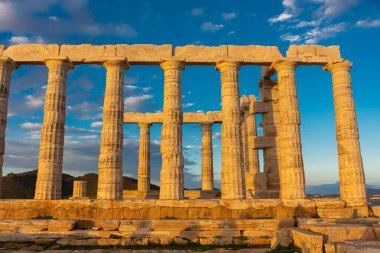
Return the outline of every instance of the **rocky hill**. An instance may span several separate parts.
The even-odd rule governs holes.
[[[32,199],[34,196],[37,173],[37,170],[31,171],[17,174],[11,173],[3,177],[2,181],[1,190],[3,199]],[[62,174],[62,198],[68,198],[72,195],[73,185],[73,181],[78,180],[84,180],[88,182],[88,197],[96,197],[97,189],[98,175],[94,173],[90,173],[80,177],[76,177],[66,174]],[[125,190],[133,190],[137,189],[137,180],[133,178],[128,177],[124,177],[123,185]],[[158,189],[160,188],[156,185],[151,184],[151,189]]]

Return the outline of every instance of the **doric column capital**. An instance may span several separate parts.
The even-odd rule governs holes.
[[[50,69],[57,68],[63,68],[66,70],[73,69],[74,67],[73,63],[66,57],[55,57],[53,58],[48,58],[44,59],[44,62],[46,66]]]
[[[250,103],[249,98],[245,95],[243,95],[240,99],[240,108],[243,113],[245,113],[249,111],[249,107]]]
[[[221,59],[217,61],[216,65],[216,69],[220,71],[224,71],[226,69],[235,69],[237,72],[240,68],[240,63],[231,59]]]
[[[204,129],[202,128],[208,129],[212,127],[214,122],[210,121],[201,121],[200,124],[201,128]]]
[[[139,128],[150,128],[152,125],[152,123],[148,122],[140,122],[137,124],[141,127]]]
[[[285,70],[293,70],[297,67],[297,63],[288,59],[280,59],[275,61],[271,64],[270,69],[274,69],[277,73],[278,72]]]
[[[129,69],[129,65],[130,66],[127,59],[123,57],[111,57],[109,58],[105,58],[103,62],[103,65],[107,70],[115,68],[124,68],[125,70]]]
[[[9,65],[13,71],[14,68],[15,69],[16,69],[20,66],[10,58],[6,56],[0,56],[0,66],[4,67],[5,66]]]
[[[340,60],[334,60],[326,64],[323,69],[325,70],[323,71],[329,71],[332,73],[336,72],[337,71],[350,71],[351,67],[352,67],[352,63],[350,61],[342,59],[338,59]]]
[[[174,59],[166,59],[162,61],[161,60],[160,66],[163,71],[170,70],[180,70],[180,71],[185,69],[185,65],[183,61],[178,60]]]

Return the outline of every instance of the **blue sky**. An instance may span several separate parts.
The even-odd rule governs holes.
[[[290,44],[341,45],[342,56],[353,62],[352,77],[360,134],[362,151],[367,183],[380,185],[380,116],[380,80],[379,76],[380,36],[380,0],[277,0],[257,1],[207,0],[179,1],[132,1],[38,0],[0,0],[0,44],[41,43],[76,44],[130,44],[217,45],[227,44],[244,45],[250,44],[278,46],[283,55]],[[296,70],[297,85],[301,116],[301,129],[306,179],[308,184],[332,183],[338,181],[338,172],[331,78],[329,72],[323,72],[321,67],[301,67]],[[70,71],[67,86],[67,112],[63,172],[78,176],[90,172],[97,172],[102,109],[105,84],[105,69],[101,66],[81,65]],[[37,169],[40,128],[43,117],[43,104],[47,78],[46,66],[21,66],[12,76],[4,167],[4,174]],[[162,110],[163,74],[158,66],[132,66],[125,74],[125,111],[156,112]],[[183,72],[183,112],[220,110],[220,86],[219,73],[211,66],[204,67],[188,66]],[[200,187],[201,163],[201,131],[199,125],[184,125],[185,187]],[[139,128],[135,125],[125,125],[123,174],[136,177],[137,167]],[[240,72],[240,92],[247,95],[252,94],[259,98],[257,82],[260,78],[259,66],[243,66]],[[153,182],[158,183],[161,160],[159,151],[161,126],[153,125],[151,138]],[[215,179],[220,180],[220,126],[216,124],[213,128]]]

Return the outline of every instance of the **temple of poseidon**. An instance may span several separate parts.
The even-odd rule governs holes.
[[[241,46],[229,45],[217,46],[127,45],[59,45],[23,44],[0,48],[0,170],[3,163],[9,92],[11,88],[11,75],[21,65],[45,65],[48,69],[47,85],[34,200],[0,200],[0,242],[13,238],[33,240],[51,238],[61,245],[126,245],[156,243],[240,244],[273,246],[293,243],[308,252],[343,252],[347,248],[380,246],[380,220],[374,217],[380,215],[380,209],[368,206],[355,108],[350,79],[351,62],[342,58],[338,46],[290,46],[284,56],[276,46]],[[97,199],[87,198],[87,181],[74,181],[73,198],[61,199],[66,99],[67,76],[74,67],[83,64],[103,65],[106,70],[106,79],[98,171]],[[305,191],[305,179],[300,132],[300,120],[295,73],[297,66],[317,65],[332,75],[332,86],[326,86],[326,92],[333,93],[340,183],[340,198],[308,198]],[[160,65],[164,78],[163,113],[124,113],[124,74],[137,65]],[[188,65],[214,66],[220,72],[222,109],[205,113],[182,113],[181,75]],[[200,124],[202,131],[202,190],[184,190],[184,163],[182,143],[182,124]],[[137,190],[123,191],[122,151],[123,147],[123,124],[138,124],[140,128],[140,140]],[[162,124],[161,139],[162,162],[159,191],[150,190],[150,128],[154,124]],[[239,96],[239,69],[248,65],[261,66],[261,75],[258,79],[260,94]],[[212,135],[212,124],[221,124],[221,190],[214,189]],[[257,136],[257,125],[255,119],[257,114],[262,114],[263,136]],[[258,150],[263,150],[264,172],[259,171]],[[86,240],[72,237],[79,231],[87,231]]]

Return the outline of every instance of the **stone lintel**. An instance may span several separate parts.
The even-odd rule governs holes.
[[[257,137],[254,137],[254,149],[265,149],[272,148],[276,147],[276,141],[275,137],[255,136]]]
[[[290,45],[286,53],[286,58],[292,58],[296,62],[301,65],[324,65],[333,60],[341,58],[340,53],[340,46],[332,46],[308,45]]]
[[[259,101],[257,101],[250,105],[249,112],[252,114],[261,114],[271,112],[273,111],[273,107],[272,103]]]
[[[202,113],[194,113],[190,112],[186,113],[183,113],[183,123],[186,124],[193,124],[205,122],[216,123],[221,123],[222,121],[221,116],[221,112],[217,112],[217,111],[214,112],[210,111],[212,112]],[[125,113],[124,114],[124,123],[145,123],[158,124],[162,124],[163,120],[163,113],[141,113],[127,112]]]

